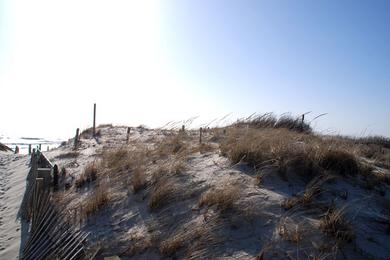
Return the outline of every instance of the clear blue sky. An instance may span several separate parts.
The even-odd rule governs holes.
[[[322,120],[331,127],[345,133],[358,134],[365,129],[390,136],[390,1],[218,1],[203,1],[170,1],[170,5],[166,9],[166,26],[169,35],[166,45],[178,70],[187,77],[213,87],[201,89],[205,93],[210,93],[233,111],[244,111],[249,114],[253,111],[302,112],[329,113],[328,119]]]
[[[50,126],[51,131],[71,134],[76,126],[84,127],[85,121],[90,119],[91,104],[98,101],[100,121],[128,124],[162,125],[164,121],[184,119],[198,115],[205,120],[232,112],[232,118],[259,112],[291,113],[298,114],[313,110],[308,119],[325,112],[329,114],[318,120],[314,126],[320,132],[356,135],[378,134],[390,136],[390,1],[292,1],[258,1],[182,0],[157,2],[143,1],[139,5],[125,1],[72,1],[62,2],[42,0],[33,1],[0,1],[0,19],[2,35],[0,39],[0,90],[12,98],[19,93],[26,93],[27,97],[20,103],[20,109],[4,119],[6,125],[12,125],[14,117],[32,125],[33,121],[25,112],[29,109],[23,101],[38,97],[31,86],[43,93],[49,90],[58,95],[56,102],[48,101],[54,117],[61,117],[63,125]],[[27,129],[37,134],[46,131],[49,126],[43,125],[41,130],[38,126]],[[13,103],[0,104],[1,113]],[[8,126],[6,133],[21,133]],[[47,109],[44,104],[36,104],[40,109]],[[77,113],[80,117],[69,116]]]

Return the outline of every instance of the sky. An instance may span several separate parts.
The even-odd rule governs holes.
[[[310,120],[323,112],[328,114],[312,122],[313,127],[320,133],[364,136],[376,134],[390,136],[390,15],[390,2],[386,0],[365,1],[351,0],[300,0],[239,1],[227,0],[168,0],[164,1],[38,0],[32,1],[12,0],[0,0],[0,134],[14,136],[31,136],[67,138],[73,136],[77,127],[83,129],[91,126],[93,103],[97,103],[97,122],[136,126],[142,124],[153,127],[161,126],[170,121],[179,121],[198,116],[193,125],[205,123],[229,114],[229,121],[254,113],[272,112],[279,114],[287,112],[297,115],[311,111],[306,118]]]

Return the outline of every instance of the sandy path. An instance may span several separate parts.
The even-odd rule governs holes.
[[[25,235],[25,228],[21,228],[21,223],[17,216],[25,189],[25,182],[28,171],[28,156],[16,155],[8,153],[0,153],[0,259],[18,259],[21,241],[22,234],[22,230]]]

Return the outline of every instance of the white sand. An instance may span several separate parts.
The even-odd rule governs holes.
[[[358,186],[357,179],[347,178],[339,178],[323,185],[323,192],[313,200],[314,206],[309,210],[299,208],[286,211],[280,205],[286,199],[305,190],[305,182],[295,174],[288,174],[288,180],[284,180],[278,173],[272,170],[264,170],[261,185],[256,184],[256,174],[244,165],[231,166],[229,161],[217,151],[200,154],[199,152],[189,155],[184,172],[172,177],[175,182],[181,185],[190,196],[184,196],[170,202],[162,209],[152,213],[147,206],[149,193],[148,188],[133,195],[124,178],[123,183],[112,182],[109,192],[113,198],[107,206],[89,218],[81,227],[85,231],[90,232],[89,243],[94,244],[101,241],[102,248],[100,257],[118,255],[137,243],[146,243],[160,231],[164,238],[168,238],[177,232],[206,225],[210,232],[218,237],[218,243],[208,245],[207,237],[194,238],[190,236],[191,243],[199,243],[201,247],[190,252],[194,259],[216,258],[227,259],[254,259],[264,247],[267,252],[264,259],[307,259],[309,255],[315,259],[326,259],[319,248],[334,245],[334,238],[328,236],[319,229],[318,221],[322,216],[322,211],[317,214],[315,205],[334,204],[339,208],[345,207],[346,216],[350,222],[357,238],[333,251],[337,259],[343,256],[347,259],[390,259],[390,241],[388,237],[390,232],[389,207],[390,195],[387,191],[384,197],[374,190],[368,190]],[[49,152],[45,153],[52,162],[65,167],[68,175],[76,177],[81,174],[87,164],[98,159],[102,151],[114,147],[123,147],[126,139],[126,127],[100,127],[102,135],[98,142],[93,139],[83,139],[78,150],[79,155],[72,158],[57,157],[74,151],[72,142]],[[218,187],[226,181],[239,187],[241,195],[239,200],[235,202],[234,211],[220,215],[214,208],[198,208],[198,201],[202,193],[210,188]],[[79,191],[73,187],[67,191],[59,191],[70,211],[85,199],[94,189],[88,185]],[[129,148],[137,141],[149,145],[163,136],[161,131],[154,130],[132,129]],[[132,255],[120,257],[122,259],[170,259],[159,254],[158,244]],[[12,156],[5,157],[6,164],[18,168],[23,174],[27,174],[27,168],[22,170],[23,158],[11,163]],[[296,229],[302,237],[298,244],[290,240],[288,234],[293,234]],[[179,259],[185,259],[188,253],[180,248],[175,255]],[[332,259],[333,253],[332,248],[328,248],[326,252],[328,259]],[[16,240],[21,233],[10,232],[9,236]],[[4,256],[0,254],[0,259],[12,259],[13,255]],[[340,195],[344,190],[348,193],[347,197]],[[6,242],[1,238],[1,247]],[[10,218],[5,224],[15,220]],[[20,192],[19,204],[23,193]],[[205,133],[204,140],[209,138]],[[287,231],[282,235],[281,230]],[[197,142],[196,135],[193,142]],[[24,186],[24,177],[21,182]]]
[[[26,229],[21,227],[21,223],[17,216],[25,189],[25,182],[29,167],[28,166],[28,156],[19,155],[15,155],[11,153],[0,152],[0,259],[18,259],[21,242],[21,237],[25,238],[25,235],[22,235],[22,230],[24,234]]]

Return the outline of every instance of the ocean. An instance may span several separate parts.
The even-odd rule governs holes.
[[[40,144],[41,146],[41,151],[45,151],[50,150],[59,146],[64,140],[58,138],[56,139],[45,138],[35,137],[10,137],[1,135],[0,138],[0,142],[14,150],[17,145],[19,148],[19,153],[22,154],[28,154],[28,148],[30,144],[32,148],[38,148]]]

